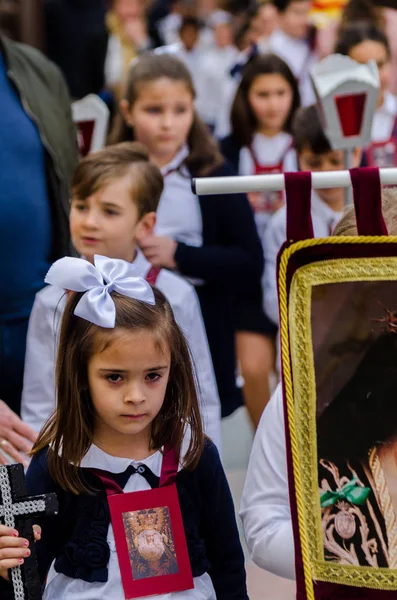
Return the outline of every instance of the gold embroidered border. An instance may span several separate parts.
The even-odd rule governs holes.
[[[292,245],[285,250],[280,258],[279,285],[283,373],[291,438],[291,444],[298,515],[307,600],[314,600],[314,581],[319,580],[354,586],[363,586],[378,589],[397,590],[397,570],[336,565],[323,560],[323,546],[321,537],[320,510],[317,478],[313,479],[313,473],[317,473],[317,463],[315,417],[316,400],[314,366],[312,352],[310,315],[311,307],[311,293],[313,285],[350,281],[397,280],[397,257],[383,258],[336,259],[312,263],[301,268],[293,276],[290,293],[290,309],[288,305],[286,273],[289,259],[296,252],[304,248],[324,244],[358,244],[397,243],[397,237],[340,237],[306,240]],[[293,391],[291,364],[289,352],[289,324],[291,332],[291,355],[293,363],[294,386],[298,398],[304,399],[298,410],[295,410]],[[314,531],[318,532],[317,536],[312,535]]]

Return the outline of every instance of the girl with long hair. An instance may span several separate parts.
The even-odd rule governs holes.
[[[197,116],[194,104],[195,92],[191,76],[183,63],[171,55],[146,54],[131,64],[121,109],[110,137],[110,144],[133,139],[145,144],[151,159],[160,169],[164,177],[164,190],[159,203],[155,233],[139,243],[147,258],[153,265],[176,271],[188,278],[195,286],[200,301],[215,371],[222,408],[222,416],[227,416],[242,404],[242,394],[236,382],[235,325],[235,297],[240,289],[260,283],[263,266],[263,253],[249,202],[244,194],[197,196],[191,189],[191,177],[233,175],[233,170],[225,161],[207,127]],[[260,310],[260,294],[256,301]]]
[[[36,549],[45,600],[85,598],[125,600],[107,503],[106,484],[98,474],[98,468],[126,492],[137,492],[159,487],[164,461],[170,450],[176,455],[173,470],[182,515],[194,586],[191,590],[155,596],[159,598],[192,600],[247,599],[243,553],[240,544],[232,499],[216,448],[203,434],[194,378],[188,346],[165,297],[137,274],[133,264],[96,255],[94,265],[83,259],[65,258],[53,264],[45,281],[71,291],[62,318],[57,365],[57,409],[41,432],[32,452],[33,456],[27,475],[28,490],[33,495],[56,491],[59,503],[58,515],[44,523]],[[1,592],[7,594],[8,569],[21,564],[29,552],[28,543],[10,528],[0,525],[0,559]]]

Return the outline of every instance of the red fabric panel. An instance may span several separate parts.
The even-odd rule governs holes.
[[[82,157],[85,157],[89,153],[91,148],[94,128],[95,124],[95,120],[87,120],[85,121],[81,121],[77,123],[79,148]]]
[[[356,215],[357,227],[359,235],[367,236],[388,235],[387,228],[382,214],[381,191],[381,184],[378,168],[367,167],[367,168],[350,169],[350,173],[352,181],[354,202]]]
[[[287,212],[287,241],[297,241],[314,237],[311,213],[311,195],[312,187],[311,172],[294,172],[292,173],[285,173],[285,181]]]
[[[364,110],[367,96],[365,92],[360,94],[356,94],[340,96],[335,96],[335,101],[344,137],[350,137],[360,135],[363,121]]]

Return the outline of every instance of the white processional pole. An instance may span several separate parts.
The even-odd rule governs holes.
[[[235,176],[229,177],[213,177],[193,179],[192,186],[193,192],[198,195],[249,193],[249,192],[268,191],[281,191],[285,189],[285,179],[283,174],[271,174],[269,175]],[[312,185],[313,189],[323,189],[339,187],[347,188],[351,188],[351,179],[349,171],[314,172],[312,174]],[[397,185],[397,168],[380,169],[380,178],[382,185],[389,186]]]

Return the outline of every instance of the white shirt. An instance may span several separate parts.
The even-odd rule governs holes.
[[[263,413],[255,436],[241,502],[240,512],[248,548],[253,561],[262,568],[284,578],[295,579],[294,543],[292,522],[290,510],[284,422],[283,400],[281,384],[279,384]]]
[[[231,133],[231,121],[230,123],[231,110],[233,103],[241,78],[241,73],[233,77],[230,73],[230,68],[225,74],[224,78],[220,81],[217,90],[217,108],[216,119],[214,125],[214,134],[217,139],[221,139],[227,136]],[[231,66],[231,68],[238,64],[244,66],[252,53],[252,48],[249,47],[245,50],[241,51],[237,51],[234,62]]]
[[[202,59],[200,67],[200,73],[196,80],[196,90],[197,94],[196,105],[197,112],[202,119],[211,126],[215,126],[219,118],[220,112],[224,113],[227,109],[221,100],[224,95],[225,88],[231,78],[230,71],[236,63],[239,53],[238,49],[233,46],[228,46],[223,48],[214,48],[206,52]]]
[[[297,170],[297,160],[295,150],[291,148],[292,140],[292,135],[282,132],[277,135],[272,137],[266,136],[260,133],[256,133],[253,138],[252,149],[258,163],[264,166],[268,167],[279,164],[283,158],[283,172],[292,172]],[[239,175],[251,175],[255,173],[255,167],[251,152],[247,147],[243,147],[240,151],[239,160]]]
[[[36,295],[29,322],[21,410],[22,419],[38,432],[55,408],[56,399],[55,376],[55,365],[60,323],[66,302],[65,290],[49,285]],[[206,434],[212,439],[220,452],[221,448],[220,415],[220,402],[208,343],[199,303],[194,287],[182,278],[162,268],[155,285],[167,298],[174,312],[175,318],[185,335],[190,349],[198,380],[200,409]],[[139,251],[133,263],[142,277],[146,277],[151,265]]]
[[[310,78],[310,71],[318,60],[316,53],[311,50],[306,40],[294,38],[288,35],[280,29],[276,29],[269,38],[268,45],[270,51],[276,54],[287,63],[297,79],[299,80],[299,87],[302,105],[307,106],[315,103],[316,99],[313,87]]]
[[[108,581],[104,583],[89,583],[79,579],[73,579],[58,573],[51,567],[48,577],[43,600],[125,600],[112,526],[110,523],[108,531],[107,540],[110,550],[110,557],[108,565]],[[85,468],[97,468],[115,473],[120,473],[126,470],[131,463],[135,468],[142,464],[147,465],[156,476],[160,476],[162,463],[162,455],[159,451],[144,460],[136,461],[125,458],[120,458],[109,455],[94,445],[92,445],[80,465]],[[201,576],[194,578],[194,589],[186,591],[157,595],[153,597],[163,600],[216,600],[216,595],[210,576],[206,573]],[[124,492],[132,492],[152,489],[145,478],[138,473],[134,473],[130,478],[124,488]]]
[[[265,265],[264,274],[262,279],[263,301],[264,310],[267,315],[274,323],[278,324],[279,320],[279,315],[276,271],[277,273],[277,256],[280,249],[286,238],[286,205],[275,213],[270,219],[263,238],[263,242],[265,261]],[[312,208],[311,212],[314,232],[314,237],[328,237],[334,229],[342,216],[343,212],[338,212],[331,209],[325,202],[321,200],[317,193],[312,191]]]
[[[252,151],[258,164],[265,167],[274,167],[279,166],[282,162],[282,172],[292,172],[298,169],[296,154],[295,150],[291,148],[292,140],[292,135],[282,132],[271,138],[260,133],[256,133],[253,138],[252,145]],[[240,150],[239,161],[239,175],[251,175],[255,174],[255,163],[251,152],[248,147],[244,147]],[[259,237],[262,239],[267,226],[273,212],[255,212],[255,220]],[[269,192],[263,194],[272,198],[280,198],[279,193]],[[285,193],[283,195],[285,202]]]
[[[373,142],[384,142],[389,140],[392,136],[397,116],[397,97],[386,90],[384,98],[384,102],[381,107],[376,110],[373,121],[372,130],[372,135],[371,137]]]
[[[156,234],[162,236],[168,236],[177,241],[198,247],[202,245],[202,217],[198,197],[191,190],[191,177],[185,166],[180,167],[190,152],[187,146],[183,146],[170,163],[161,169],[164,180],[164,188],[157,211],[157,219],[155,229]]]

